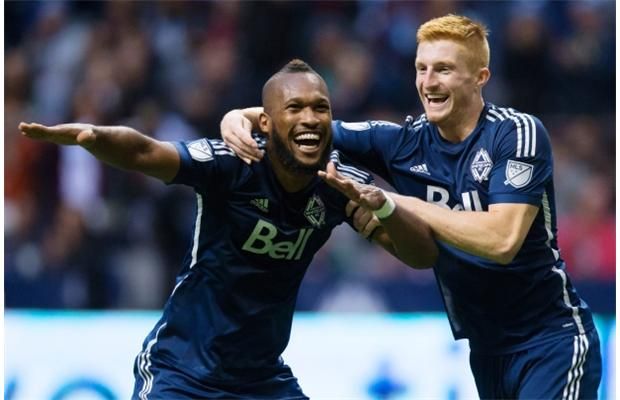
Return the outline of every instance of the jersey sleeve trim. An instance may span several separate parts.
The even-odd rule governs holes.
[[[183,142],[172,142],[176,149],[179,154],[180,160],[180,164],[177,173],[174,178],[170,181],[165,184],[169,185],[176,184],[183,181],[183,179],[186,174],[186,170],[185,165],[187,163],[186,159],[187,160],[191,158],[189,151],[186,146]]]
[[[513,203],[528,204],[539,206],[541,203],[541,196],[539,195],[518,194],[512,193],[506,193],[502,194],[494,194],[489,197],[489,204]]]
[[[342,163],[340,153],[337,151],[333,151],[330,155],[330,159],[334,164],[338,172],[342,175],[355,181],[359,183],[366,184],[372,183],[373,179],[372,175],[362,170],[352,166],[348,165]]]
[[[502,108],[494,106],[489,109],[488,113],[492,115],[501,121],[508,120],[514,122],[516,128],[517,138],[517,143],[515,155],[516,158],[533,157],[536,155],[536,144],[537,126],[532,116],[528,114],[518,112],[511,108]]]

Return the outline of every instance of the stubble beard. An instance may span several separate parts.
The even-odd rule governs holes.
[[[293,153],[288,148],[285,142],[280,137],[276,131],[274,130],[270,136],[271,147],[275,156],[286,170],[294,174],[309,176],[313,176],[316,175],[317,171],[325,169],[329,160],[329,156],[331,151],[332,143],[325,147],[320,158],[316,163],[310,164],[305,164],[296,159]]]

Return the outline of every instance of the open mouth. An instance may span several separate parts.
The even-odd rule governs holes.
[[[447,100],[449,96],[445,95],[435,94],[426,94],[425,97],[429,105],[440,105],[444,104]]]
[[[293,140],[294,142],[302,152],[313,152],[319,149],[321,142],[321,135],[316,132],[304,132],[296,135]]]

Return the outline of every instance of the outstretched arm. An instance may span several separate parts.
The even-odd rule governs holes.
[[[399,259],[414,268],[427,268],[433,266],[438,256],[438,250],[429,226],[415,214],[396,205],[392,212],[383,218],[379,211],[384,210],[389,202],[388,195],[379,188],[371,185],[360,184],[342,176],[336,170],[334,165],[330,161],[326,171],[319,171],[319,176],[324,179],[327,183],[343,193],[351,200],[372,211],[380,218],[381,223],[389,237]]]
[[[48,126],[35,123],[22,123],[18,124],[21,133],[28,138],[45,141],[61,145],[80,145],[101,161],[118,168],[141,172],[169,183],[176,176],[180,163],[179,153],[171,143],[158,141],[142,134],[130,127],[118,126],[97,126],[89,124],[73,123]]]
[[[263,111],[263,107],[253,107],[237,110],[229,111],[222,119],[220,126],[221,134],[224,141],[242,160],[249,164],[253,161],[258,162],[263,156],[263,152],[259,149],[257,144],[251,135],[252,130],[258,131],[258,120],[260,115]]]

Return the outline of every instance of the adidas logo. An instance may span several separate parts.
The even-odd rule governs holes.
[[[416,165],[415,165],[410,168],[410,171],[416,173],[425,174],[430,176],[431,175],[425,163],[422,164]]]
[[[249,202],[263,212],[268,212],[268,202],[269,202],[268,198],[257,198],[252,200]]]

